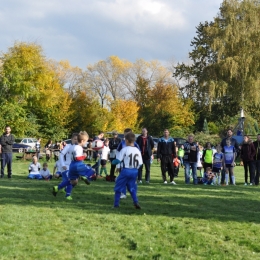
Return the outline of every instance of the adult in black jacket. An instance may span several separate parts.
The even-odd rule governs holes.
[[[0,137],[1,151],[2,151],[1,158],[1,178],[5,177],[4,176],[4,169],[7,164],[7,168],[8,178],[11,178],[12,176],[12,147],[14,143],[14,137],[11,133],[11,129],[10,126],[6,126],[5,129],[5,133]]]
[[[174,173],[173,158],[176,157],[176,149],[175,145],[174,140],[173,138],[169,136],[169,132],[167,128],[164,131],[164,136],[159,139],[157,149],[157,160],[162,163],[161,164],[161,168],[162,176],[164,183],[165,184],[167,184],[166,175],[167,169],[170,176],[170,183],[176,185],[174,181]]]
[[[142,173],[143,165],[144,165],[145,165],[146,174],[145,172],[145,179],[146,183],[149,183],[150,181],[150,171],[151,161],[152,151],[154,147],[154,142],[151,136],[148,135],[148,132],[146,128],[143,128],[142,130],[142,134],[137,138],[136,142],[139,146],[141,151],[143,162],[138,171],[138,179],[139,183],[142,183]]]
[[[110,139],[109,144],[110,152],[109,156],[110,158],[110,162],[112,162],[115,158],[116,160],[116,153],[118,145],[120,144],[121,140],[118,136],[118,135],[117,131],[113,131],[113,133],[112,131],[113,137],[114,138]],[[116,165],[112,164],[111,163],[110,174],[110,180],[113,181],[115,175],[115,171]]]
[[[259,185],[260,168],[260,134],[257,135],[257,140],[254,142],[253,142],[255,149],[255,153],[256,151],[254,158],[254,165],[256,173],[255,176],[255,185]]]

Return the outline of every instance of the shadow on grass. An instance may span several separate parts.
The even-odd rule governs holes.
[[[27,180],[21,177],[17,177],[10,180],[5,179],[0,182],[1,195],[0,202],[3,205],[10,205],[40,207],[70,210],[82,209],[95,214],[112,214],[140,215],[165,216],[173,218],[182,218],[205,219],[224,221],[251,222],[260,223],[259,197],[260,191],[259,187],[230,186],[230,187],[181,185],[176,186],[164,185],[160,184],[144,185],[138,187],[138,195],[142,210],[135,210],[132,205],[130,194],[126,200],[121,200],[119,209],[112,209],[113,201],[113,190],[114,184],[99,180],[87,186],[82,182],[73,191],[73,201],[65,201],[65,194],[59,193],[56,198],[52,194],[52,189],[53,185],[57,185],[58,181],[49,182],[33,180]]]

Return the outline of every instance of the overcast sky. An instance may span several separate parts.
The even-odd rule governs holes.
[[[211,21],[217,15],[222,0],[91,0],[0,0],[1,7],[0,12],[0,51],[5,52],[17,41],[31,41],[36,42],[42,46],[47,57],[57,60],[69,60],[72,65],[84,68],[88,65],[115,55],[133,62],[137,59],[142,58],[146,60],[151,60],[155,59],[165,62],[172,60],[177,61],[184,61],[188,59],[188,53],[191,49],[190,42],[195,35],[196,27],[200,22]]]

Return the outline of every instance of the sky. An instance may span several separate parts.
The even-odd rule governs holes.
[[[35,42],[41,45],[46,57],[57,61],[68,60],[72,66],[77,66],[83,69],[88,65],[105,59],[112,55],[134,62],[138,59],[151,60],[158,60],[164,63],[171,61],[180,62],[188,60],[188,52],[191,51],[190,42],[196,34],[196,27],[200,22],[211,21],[217,16],[222,0],[36,0],[0,0],[1,7],[0,12],[0,52],[6,52],[16,41]]]

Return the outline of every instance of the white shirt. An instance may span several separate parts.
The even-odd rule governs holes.
[[[63,169],[62,169],[61,165],[59,160],[55,162],[55,166],[53,167],[55,167],[57,172],[62,172],[65,170]]]
[[[42,177],[47,177],[51,175],[49,169],[43,170],[45,169],[41,169],[40,171],[40,175],[44,176]]]
[[[39,174],[39,170],[41,167],[40,163],[38,161],[35,165],[33,162],[29,165],[30,174]]]
[[[86,157],[84,156],[83,155],[83,147],[79,145],[72,145],[69,151],[71,155],[71,161],[80,161],[84,159]]]
[[[110,151],[110,148],[108,146],[104,146],[103,150],[102,148],[102,152],[101,159],[103,160],[107,160],[108,159],[108,155]]]
[[[67,144],[64,148],[60,153],[59,158],[61,168],[65,166],[67,166],[67,171],[68,169],[69,164],[70,166],[71,160],[71,147],[74,145],[70,144]],[[65,159],[64,157],[65,155]]]
[[[121,163],[121,167],[124,168],[134,169],[134,168],[138,169],[143,163],[141,154],[139,149],[135,147],[131,146],[126,146],[118,153],[117,154],[116,159],[118,159]]]

